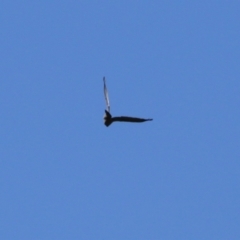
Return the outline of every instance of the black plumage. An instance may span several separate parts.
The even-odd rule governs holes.
[[[148,121],[152,121],[154,119],[147,119],[134,117],[122,116],[112,117],[110,113],[110,103],[107,89],[106,84],[105,77],[103,78],[104,86],[104,91],[105,101],[106,99],[107,110],[105,110],[104,123],[107,127],[112,123],[115,122],[126,122],[139,123]]]

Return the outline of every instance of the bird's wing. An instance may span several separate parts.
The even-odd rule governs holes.
[[[104,94],[106,102],[108,112],[110,112],[110,103],[107,89],[106,84],[105,77],[103,77],[104,87]]]
[[[112,121],[129,122],[139,122],[152,121],[152,119],[146,119],[133,117],[121,116],[119,117],[114,117],[113,116]]]

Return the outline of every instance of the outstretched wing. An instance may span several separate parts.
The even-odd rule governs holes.
[[[127,122],[138,122],[138,123],[147,121],[151,121],[154,119],[146,119],[133,117],[121,116],[119,117],[113,117],[112,119],[113,123],[114,121]]]
[[[105,77],[103,77],[104,87],[104,94],[106,102],[108,112],[110,112],[110,105],[108,93],[105,80]]]

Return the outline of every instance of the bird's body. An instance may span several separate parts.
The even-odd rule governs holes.
[[[112,123],[117,121],[122,122],[126,122],[139,123],[147,121],[151,121],[154,119],[147,119],[132,117],[125,116],[113,117],[111,115],[107,110],[105,110],[104,123],[107,127]]]
[[[133,117],[123,116],[116,117],[112,117],[110,113],[110,103],[107,89],[105,80],[105,76],[103,79],[104,83],[104,94],[106,102],[107,108],[107,110],[105,110],[104,120],[104,124],[108,127],[109,126],[114,122],[126,122],[139,123],[148,121],[152,121],[154,119],[146,119]]]

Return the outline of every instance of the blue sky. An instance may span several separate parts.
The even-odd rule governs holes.
[[[54,1],[0,1],[0,107],[1,111],[0,126],[0,239],[7,239],[154,239],[240,239],[240,114],[239,110],[240,98],[240,30],[240,1]],[[104,103],[102,76],[106,76],[113,116],[126,115],[154,119],[153,121],[139,124],[115,123],[107,128],[103,125]]]

